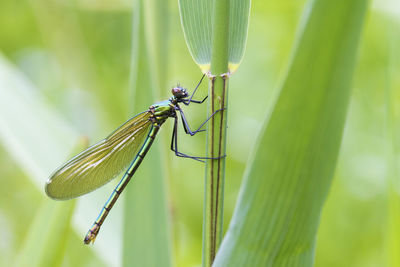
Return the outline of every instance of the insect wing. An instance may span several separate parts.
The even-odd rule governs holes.
[[[70,160],[53,173],[46,183],[45,189],[48,196],[52,198],[62,200],[74,198],[92,191],[107,183],[128,167],[143,144],[152,125],[149,112],[143,112],[132,118],[122,125],[105,139],[93,145]]]

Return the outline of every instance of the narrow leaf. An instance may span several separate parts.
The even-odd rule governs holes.
[[[123,241],[123,266],[172,266],[172,253],[168,219],[165,176],[162,168],[161,151],[159,144],[162,140],[159,135],[140,167],[127,187],[125,193],[125,211]],[[159,57],[165,49],[165,43],[152,43],[160,38],[160,34],[167,34],[160,30],[165,23],[166,18],[162,16],[157,16],[153,13],[159,13],[166,8],[164,0],[153,0],[148,1],[136,0],[135,5],[133,27],[133,36],[131,81],[132,97],[134,109],[134,114],[144,111],[154,102],[154,96],[160,91],[159,86],[165,82],[161,69],[166,70],[166,55]]]
[[[45,201],[40,209],[31,225],[29,226],[30,230],[20,251],[16,266],[33,266],[31,267],[61,266],[65,253],[67,243],[69,236],[71,233],[70,224],[75,204],[75,201],[57,203],[53,201]]]
[[[24,170],[32,178],[40,190],[42,191],[46,177],[64,160],[66,155],[68,155],[78,138],[77,132],[73,129],[60,118],[54,110],[49,107],[37,92],[37,89],[16,69],[0,54],[0,139],[8,151]]]
[[[386,117],[386,129],[388,172],[388,202],[389,206],[388,227],[387,235],[390,266],[400,266],[400,182],[400,168],[398,163],[400,158],[400,109],[398,105],[400,97],[400,80],[398,74],[400,71],[400,55],[398,48],[400,45],[400,29],[394,19],[386,18],[386,34],[388,47],[387,52],[387,78],[385,91]]]
[[[214,26],[212,21],[213,7],[213,0],[179,0],[180,13],[181,17],[181,21],[187,45],[194,60],[199,66],[203,73],[210,71],[210,67],[212,54],[212,36]],[[232,74],[237,69],[243,57],[246,44],[250,5],[250,0],[230,0],[229,11],[229,50],[228,54],[229,70]]]
[[[350,93],[352,75],[356,59],[358,45],[368,1],[364,0],[349,1],[345,0],[332,1],[314,0],[306,7],[296,46],[284,81],[280,93],[270,117],[266,120],[251,161],[247,169],[236,208],[228,230],[216,258],[213,266],[312,266],[314,254],[316,237],[321,211],[331,183],[341,140]]]
[[[70,229],[70,222],[73,210],[75,206],[74,202],[57,202],[45,197],[44,184],[47,178],[56,167],[61,163],[77,144],[78,136],[77,132],[64,121],[46,102],[29,80],[0,54],[0,141],[14,159],[25,172],[35,183],[39,192],[43,195],[44,201],[32,224],[27,223],[28,234],[25,238],[17,264],[21,266],[56,266],[61,264],[66,248],[66,242],[71,234]]]

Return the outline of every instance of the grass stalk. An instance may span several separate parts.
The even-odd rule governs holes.
[[[204,212],[203,221],[203,266],[211,266],[222,239],[224,182],[225,176],[225,161],[226,139],[227,112],[226,114],[227,100],[228,65],[229,9],[230,0],[214,1],[213,12],[213,36],[211,66],[211,70],[209,88],[209,97],[208,116],[214,115],[210,120],[207,131],[207,156],[214,159],[209,159],[206,163]]]

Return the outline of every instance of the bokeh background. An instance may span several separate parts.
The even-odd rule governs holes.
[[[31,223],[38,214],[41,204],[49,200],[43,191],[44,182],[55,168],[69,158],[84,137],[91,143],[103,138],[131,116],[130,79],[132,37],[132,1],[78,0],[72,1],[56,0],[1,0],[0,5],[0,101],[2,105],[0,117],[0,266],[11,266],[19,256]],[[321,219],[316,252],[315,266],[391,266],[390,248],[396,231],[391,230],[393,199],[399,196],[399,149],[400,119],[389,110],[400,104],[400,2],[394,1],[372,1],[362,37],[353,84],[353,92],[335,177]],[[299,21],[306,1],[271,1],[253,0],[252,4],[247,46],[242,65],[230,79],[224,225],[229,223],[248,157],[252,150],[261,124],[268,113],[273,97],[286,69]],[[173,261],[176,266],[201,266],[204,164],[176,157],[168,150],[172,123],[167,121],[157,141],[162,146],[168,197],[171,235],[173,242]],[[63,266],[119,266],[121,262],[121,202],[116,205],[94,246],[84,247],[80,240],[96,216],[115,183],[111,183],[93,193],[79,199],[73,220],[73,226]],[[181,28],[177,1],[169,0],[168,17],[167,51],[168,67],[165,71],[167,83],[158,100],[170,98],[170,88],[178,83],[192,90],[202,75],[188,52]],[[180,146],[186,151],[204,155],[205,136],[185,137],[180,131]],[[203,106],[191,106],[185,111],[192,125],[197,125],[207,116]],[[47,136],[50,132],[63,137],[63,144],[48,143],[40,148],[35,147],[33,135]],[[50,114],[57,125],[35,124]],[[35,163],[38,158],[50,163],[35,172]],[[198,97],[207,95],[207,85],[203,83]],[[45,154],[57,146],[58,155]],[[152,103],[143,103],[143,111]],[[28,124],[34,131],[25,131]],[[146,179],[139,174],[135,179]],[[26,154],[33,149],[36,153]]]

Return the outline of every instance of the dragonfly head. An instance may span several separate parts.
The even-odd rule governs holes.
[[[173,88],[172,87],[172,91],[171,89],[173,95],[177,100],[187,98],[189,95],[186,89],[182,87],[178,86]]]

